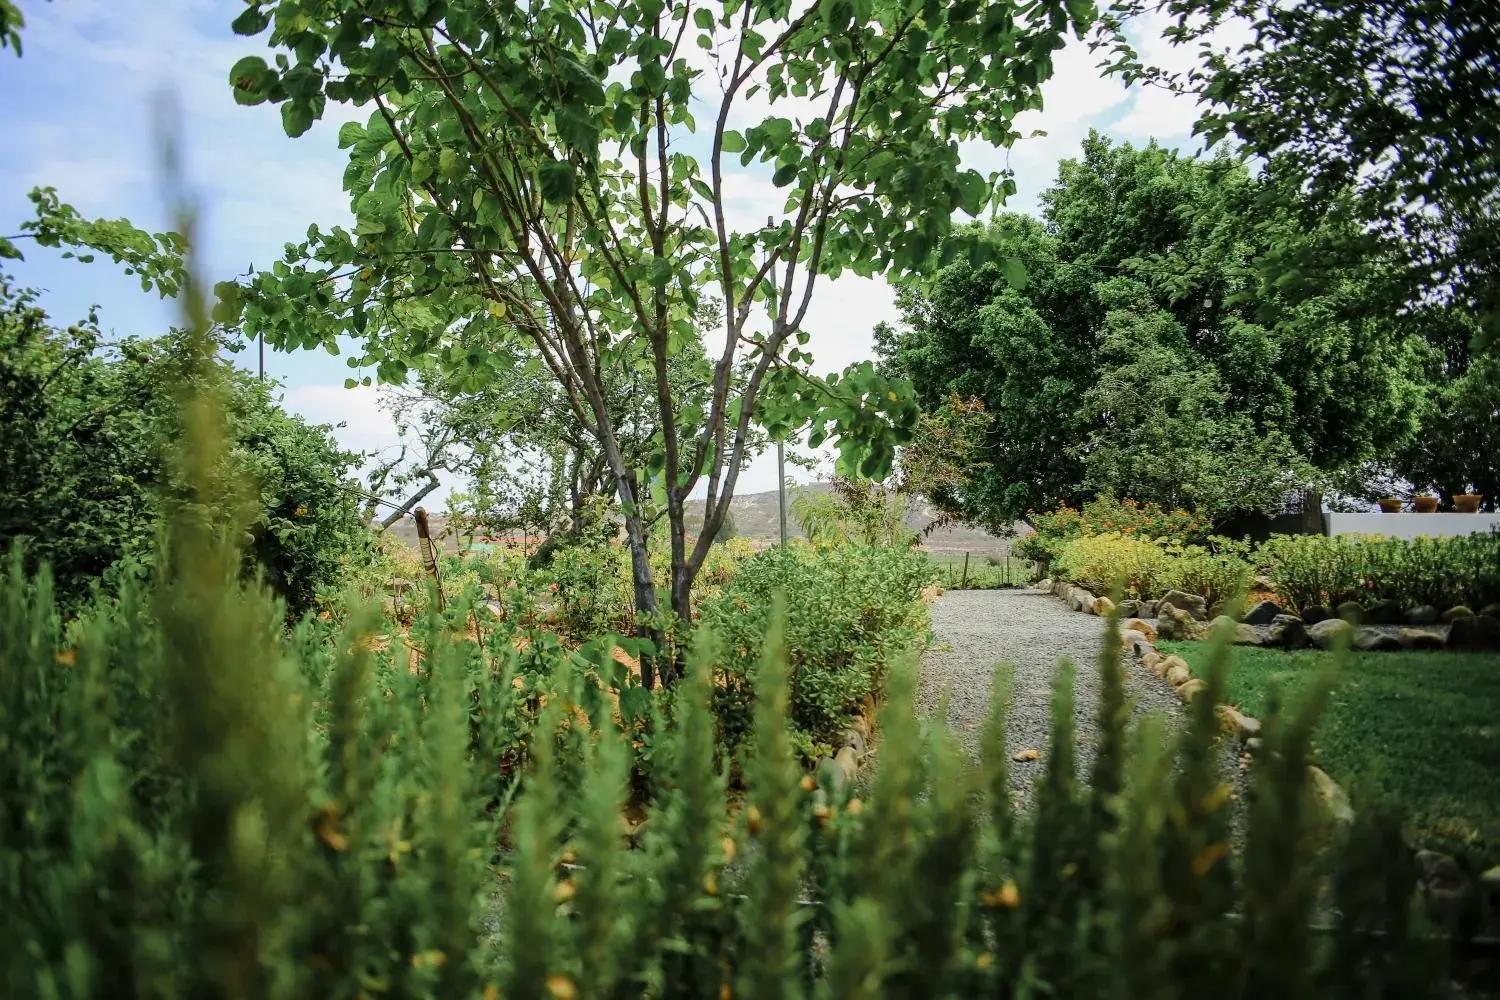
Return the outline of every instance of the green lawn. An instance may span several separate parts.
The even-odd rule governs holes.
[[[1339,676],[1315,737],[1317,763],[1354,795],[1374,795],[1397,804],[1407,813],[1410,834],[1417,842],[1488,865],[1500,860],[1500,654],[1443,652],[1355,653]],[[1277,682],[1292,704],[1334,654],[1313,650],[1290,652],[1240,647],[1234,652],[1228,684],[1228,701],[1261,718],[1268,684]],[[1188,642],[1162,642],[1161,649],[1181,655],[1196,673],[1206,664],[1207,644]]]

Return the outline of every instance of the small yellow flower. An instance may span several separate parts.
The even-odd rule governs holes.
[[[299,517],[305,517],[308,513],[308,508],[304,506],[297,506],[294,516]]]
[[[761,814],[758,808],[751,804],[746,810],[747,824],[749,831],[753,834],[759,834],[764,827],[764,822]]]
[[[732,837],[727,836],[722,839],[723,864],[731,864],[736,854],[736,843]]]
[[[994,959],[994,955],[988,952],[982,952],[976,959],[976,967],[981,970],[986,969],[993,965]]]
[[[811,792],[815,787],[815,781],[812,775],[804,775],[799,784],[802,790],[806,792]]]
[[[862,801],[858,798],[851,798],[847,804],[846,809],[848,814],[856,816],[861,814],[863,808]]]
[[[553,901],[559,904],[564,903],[572,899],[576,892],[576,888],[572,880],[566,879],[558,883],[553,892]]]
[[[576,995],[576,988],[570,979],[566,975],[554,974],[546,980],[547,990],[558,1000],[572,1000]]]

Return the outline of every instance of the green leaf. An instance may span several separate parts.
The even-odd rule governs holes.
[[[797,176],[800,167],[800,163],[786,163],[778,167],[773,176],[772,182],[775,187],[784,187],[790,184]]]
[[[265,91],[268,78],[275,76],[264,60],[258,56],[248,56],[239,60],[230,70],[229,81],[233,89],[236,102],[242,105],[253,105],[263,103],[266,98]]]
[[[341,126],[338,135],[338,145],[340,149],[350,148],[364,138],[366,134],[364,127],[359,122],[348,122]]]
[[[743,151],[746,147],[746,143],[742,134],[736,131],[727,130],[723,133],[722,140],[722,151],[729,153],[737,153]]]
[[[541,192],[545,200],[553,204],[564,204],[571,200],[576,190],[576,182],[573,169],[568,163],[561,161],[552,161],[542,165],[539,174]]]
[[[1014,257],[1006,257],[1001,264],[1002,270],[1007,282],[1014,291],[1023,291],[1029,283],[1029,276],[1024,262]]]
[[[694,23],[700,29],[707,30],[712,27],[714,20],[711,12],[705,8],[700,7],[694,11]]]
[[[284,130],[289,137],[296,138],[306,133],[311,127],[315,119],[312,104],[307,101],[286,101],[281,108],[281,114]]]
[[[459,157],[455,150],[450,148],[445,148],[439,153],[438,167],[439,173],[446,179],[455,179],[461,174],[462,166]]]
[[[270,18],[257,4],[246,8],[240,15],[233,20],[231,27],[236,34],[246,36],[253,36],[264,30],[270,24]]]

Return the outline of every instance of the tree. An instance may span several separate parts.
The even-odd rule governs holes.
[[[220,316],[282,348],[336,346],[340,335],[354,335],[380,381],[402,382],[410,370],[464,363],[484,372],[512,363],[507,356],[469,351],[472,338],[525,341],[529,370],[552,381],[602,450],[622,507],[632,560],[635,601],[647,638],[660,640],[659,601],[646,547],[646,524],[654,508],[664,509],[671,533],[670,607],[686,620],[689,590],[729,506],[756,424],[775,437],[809,424],[812,444],[837,436],[843,467],[883,477],[916,414],[909,392],[864,364],[826,381],[810,377],[803,320],[822,276],[912,272],[944,245],[955,209],[979,214],[1014,183],[959,167],[959,143],[970,138],[1008,145],[1015,113],[1034,106],[1067,30],[1087,31],[1094,13],[1090,4],[1052,0],[1001,4],[836,0],[795,9],[784,3],[570,0],[542,6],[471,0],[253,0],[234,22],[236,32],[269,35],[276,64],[248,55],[229,74],[237,101],[279,103],[287,133],[301,135],[332,101],[374,106],[368,123],[343,125],[339,139],[351,152],[345,180],[357,221],[353,230],[312,231],[270,270],[221,289]],[[627,366],[646,374],[660,432],[648,462],[633,463],[621,446],[618,402],[608,397],[601,373]],[[758,165],[787,197],[781,219],[741,229],[732,218],[731,157]],[[702,391],[675,394],[670,379],[674,357],[696,345],[695,305],[710,290],[723,302],[722,340],[698,371]],[[703,532],[689,551],[683,505],[699,489],[706,494]],[[768,329],[751,316],[758,303],[769,313]]]
[[[24,538],[29,564],[50,564],[61,604],[71,612],[85,603],[96,584],[112,591],[121,573],[154,567],[165,496],[184,488],[165,458],[169,442],[181,438],[179,387],[187,376],[181,336],[109,340],[93,315],[65,328],[54,327],[27,289],[19,288],[0,270],[0,549]],[[237,368],[221,363],[230,436],[227,472],[251,484],[247,570],[262,573],[295,615],[310,609],[319,588],[335,585],[362,550],[367,531],[348,473],[357,457],[340,450],[325,427],[315,427],[281,409],[272,394],[274,387]]]
[[[1485,510],[1496,510],[1500,500],[1500,366],[1500,356],[1470,350],[1476,333],[1476,320],[1457,308],[1426,313],[1422,331],[1431,348],[1426,357],[1426,391],[1414,405],[1417,411],[1416,429],[1388,465],[1394,473],[1416,490],[1434,490],[1445,500],[1458,493],[1473,492],[1483,494]]]
[[[1198,95],[1203,106],[1196,129],[1212,143],[1230,135],[1248,152],[1267,159],[1270,171],[1299,186],[1304,217],[1312,220],[1345,200],[1372,233],[1403,251],[1397,280],[1388,282],[1385,299],[1411,309],[1456,304],[1475,314],[1492,339],[1500,329],[1500,48],[1500,8],[1488,0],[1116,0],[1095,43],[1114,50],[1112,67],[1127,78]],[[1174,19],[1166,35],[1174,46],[1196,46],[1200,55],[1187,70],[1175,73],[1142,62],[1126,40],[1122,28],[1146,11]],[[1266,260],[1269,274],[1285,274],[1319,267],[1317,259],[1289,255]],[[1219,31],[1234,27],[1232,44]]]
[[[1182,490],[1142,479],[1143,443],[1165,433],[1152,447],[1172,450],[1171,463],[1209,475],[1232,451],[1259,483],[1202,480],[1194,489],[1207,512],[1273,507],[1291,469],[1323,475],[1390,457],[1411,429],[1422,384],[1423,343],[1394,317],[1366,305],[1390,274],[1386,257],[1371,254],[1361,231],[1347,216],[1329,216],[1314,228],[1303,227],[1294,194],[1250,173],[1229,156],[1198,162],[1156,147],[1115,146],[1092,134],[1078,159],[1061,164],[1057,183],[1043,195],[1042,220],[1002,215],[983,232],[991,246],[989,263],[955,261],[898,289],[904,325],[877,331],[877,348],[889,373],[913,379],[925,407],[936,407],[952,392],[981,399],[994,422],[981,456],[987,466],[964,493],[967,519],[1005,523],[1061,501],[1077,505],[1101,487],[1161,490],[1137,498],[1175,504]],[[1256,262],[1288,248],[1328,262],[1307,287],[1290,289],[1263,282]],[[1213,427],[1192,434],[1192,421],[1211,418]]]
[[[1279,428],[1259,429],[1249,414],[1232,409],[1220,371],[1194,353],[1169,347],[1185,340],[1170,312],[1157,308],[1134,279],[1114,278],[1100,286],[1101,298],[1109,308],[1104,321],[1098,380],[1084,393],[1081,410],[1093,429],[1076,451],[1083,463],[1085,488],[1100,494],[1149,499],[1168,508],[1186,508],[1216,519],[1241,511],[1278,509],[1288,494],[1313,479],[1314,473]]]

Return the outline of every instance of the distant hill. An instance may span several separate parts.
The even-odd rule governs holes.
[[[774,491],[736,495],[732,502],[731,509],[737,535],[757,541],[774,542],[779,538],[778,492]],[[933,552],[944,553],[972,552],[977,555],[1002,555],[1008,551],[1010,540],[978,529],[961,526],[949,526],[935,530],[923,540],[922,547]],[[788,492],[788,537],[803,537],[792,510],[792,501],[799,491],[826,493],[832,488],[826,483],[813,483],[798,486]],[[923,501],[916,501],[909,512],[906,521],[915,530],[922,531],[936,519],[932,508]],[[688,515],[689,525],[701,524],[703,510],[701,502],[694,502],[689,505]],[[1018,533],[1029,533],[1029,529],[1018,525]]]
[[[758,493],[737,495],[731,503],[736,535],[760,542],[773,543],[779,538],[778,495],[776,490]],[[1011,540],[978,529],[961,526],[937,528],[921,542],[921,548],[937,553],[972,553],[976,555],[1005,555]],[[831,491],[827,483],[811,483],[788,491],[788,537],[803,537],[790,504],[798,491],[825,493]],[[916,501],[905,520],[914,529],[920,532],[935,520],[932,509],[924,501]],[[407,516],[388,529],[390,535],[413,549],[417,543],[415,521]],[[454,543],[447,535],[446,518],[430,514],[430,528],[444,550],[453,551]],[[695,501],[689,503],[687,514],[690,534],[702,523],[703,504]],[[1029,533],[1029,528],[1017,524],[1017,534]]]

